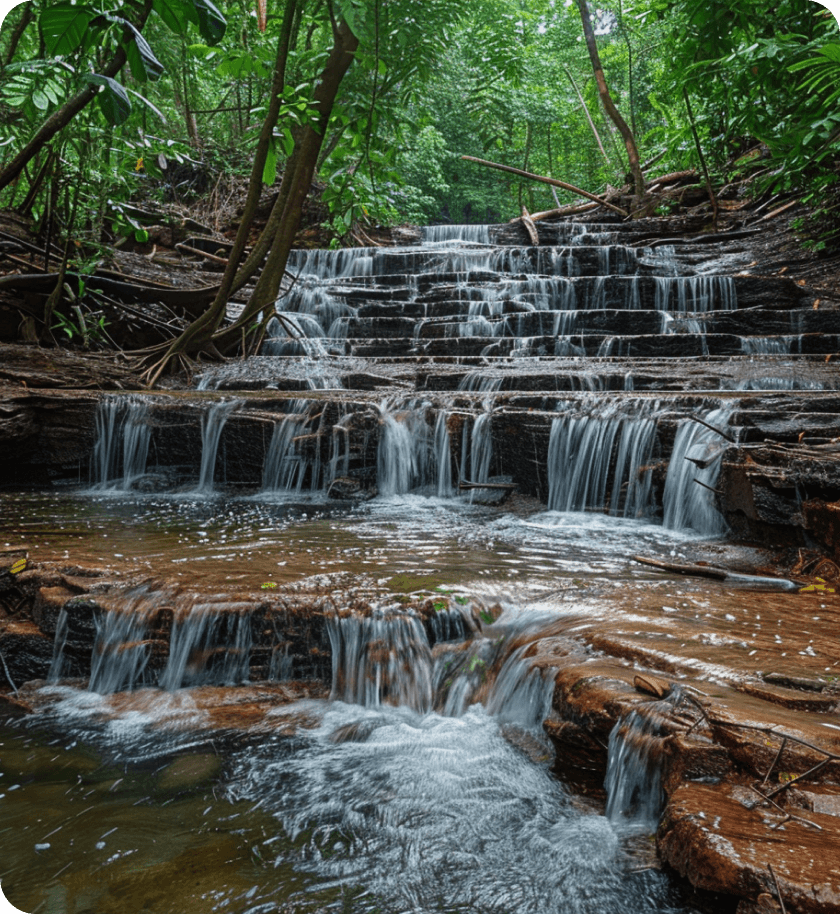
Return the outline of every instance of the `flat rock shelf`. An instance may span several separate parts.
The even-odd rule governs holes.
[[[260,356],[205,369],[189,388],[143,391],[112,367],[101,390],[78,367],[78,387],[60,359],[14,357],[0,376],[0,654],[4,686],[0,807],[8,831],[0,873],[4,892],[21,910],[200,912],[634,912],[831,912],[840,909],[840,658],[840,525],[840,389],[833,360],[840,336],[840,305],[783,275],[762,276],[746,231],[705,239],[698,225],[640,222],[540,222],[536,247],[518,226],[434,226],[405,247],[295,252],[289,268],[298,278],[277,305]]]

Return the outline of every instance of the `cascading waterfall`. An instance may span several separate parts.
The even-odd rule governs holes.
[[[701,414],[702,424],[689,418],[679,423],[668,468],[663,495],[664,527],[676,530],[691,529],[705,536],[719,536],[726,532],[726,523],[715,506],[714,493],[726,441],[714,429],[726,430],[734,408],[730,404]]]
[[[409,707],[420,713],[431,711],[433,699],[433,669],[431,652],[424,628],[416,616],[395,608],[375,610],[369,617],[351,616],[328,619],[328,630],[333,656],[333,674],[331,698],[368,707],[378,707],[384,704]]]
[[[440,410],[437,415],[434,434],[434,448],[435,460],[438,469],[437,476],[437,488],[436,493],[439,498],[450,498],[454,493],[452,481],[451,454],[451,440],[447,425],[448,419],[448,413],[444,410]]]
[[[656,440],[658,403],[647,401],[630,401],[599,408],[595,403],[584,415],[577,410],[572,411],[571,404],[559,404],[558,408],[568,410],[567,414],[553,420],[549,442],[548,463],[549,487],[548,510],[575,511],[608,507],[612,516],[639,517],[651,514],[651,473],[643,468],[649,463]]]
[[[423,227],[423,238],[426,243],[437,244],[455,241],[464,241],[476,244],[490,244],[489,225],[444,224],[427,226]]]
[[[98,405],[95,419],[97,436],[92,459],[95,488],[129,491],[136,480],[145,473],[151,436],[149,402],[135,396],[127,397],[116,397],[105,398]]]
[[[306,473],[309,468],[308,463],[300,452],[295,438],[301,435],[308,420],[309,401],[297,400],[290,404],[290,412],[275,425],[266,455],[263,469],[262,490],[268,492],[301,493]]]
[[[61,679],[64,673],[65,661],[64,653],[69,635],[68,614],[66,609],[62,608],[57,616],[51,664],[47,677],[48,683],[56,683]]]
[[[201,424],[202,436],[202,455],[199,479],[196,492],[202,494],[211,494],[214,489],[214,480],[217,458],[217,454],[223,430],[230,416],[240,404],[240,400],[233,400],[214,404],[202,414]]]
[[[605,784],[607,799],[606,816],[614,823],[655,831],[664,803],[664,796],[661,784],[662,735],[658,714],[652,710],[644,714],[634,711],[617,722],[610,735],[608,750],[608,762]]]
[[[173,622],[167,663],[160,675],[158,685],[163,689],[171,691],[184,687],[205,684],[231,685],[248,682],[250,657],[252,642],[250,610],[252,604],[226,604],[224,613],[216,605],[196,603],[187,611],[180,612]]]
[[[91,673],[88,687],[90,691],[105,694],[132,689],[145,682],[143,675],[148,663],[150,647],[147,638],[148,616],[137,606],[131,606],[122,611],[111,611],[95,618],[96,636],[91,662]]]
[[[711,311],[729,311],[737,309],[737,297],[734,279],[730,276],[707,275],[677,277],[669,276],[656,276],[655,310],[680,314],[693,313],[703,313]]]
[[[435,449],[432,431],[426,420],[426,405],[410,403],[398,408],[386,401],[380,407],[380,433],[377,457],[377,482],[379,493],[385,496],[404,494],[418,487],[431,483],[435,476]]]
[[[550,710],[554,689],[554,677],[551,671],[544,672],[534,668],[525,656],[529,645],[525,645],[512,652],[505,661],[494,682],[487,700],[487,712],[502,722],[510,723],[541,734],[542,725]]]

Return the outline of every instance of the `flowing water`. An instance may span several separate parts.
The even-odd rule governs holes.
[[[632,554],[683,560],[726,533],[713,496],[726,438],[736,434],[738,398],[720,391],[819,386],[765,366],[675,403],[636,365],[606,362],[675,341],[701,357],[717,344],[754,357],[795,351],[790,333],[769,342],[706,331],[738,312],[735,282],[728,276],[682,275],[674,250],[639,251],[621,244],[610,227],[566,225],[546,248],[493,247],[487,227],[429,228],[419,250],[297,253],[290,264],[299,279],[279,305],[261,358],[204,373],[189,428],[152,397],[105,396],[99,405],[87,489],[0,495],[0,546],[30,545],[33,559],[55,561],[72,576],[91,563],[108,575],[86,617],[70,602],[54,617],[42,680],[19,690],[34,711],[0,726],[0,875],[6,895],[22,910],[71,914],[141,912],[501,914],[660,914],[692,911],[673,883],[629,854],[634,835],[654,831],[661,804],[655,716],[621,720],[610,739],[605,806],[578,800],[552,772],[555,760],[542,726],[551,709],[554,681],[530,651],[545,630],[569,640],[588,619],[620,618],[617,600],[657,591],[651,573],[632,564]],[[382,389],[376,359],[439,357],[460,373]],[[548,368],[550,387],[520,388],[515,370],[537,355],[567,358],[563,387]],[[274,593],[290,599],[314,591],[322,632],[305,632],[306,619],[265,609]],[[529,460],[541,494],[496,504]],[[711,582],[679,593],[681,609],[702,607]],[[353,503],[327,497],[350,479],[365,495]],[[515,407],[533,423],[528,440],[509,421]],[[537,393],[517,407],[504,385]],[[79,659],[80,618],[93,647]],[[248,421],[261,430],[236,449]],[[430,616],[415,609],[420,598],[432,604]],[[644,615],[620,617],[643,629]]]

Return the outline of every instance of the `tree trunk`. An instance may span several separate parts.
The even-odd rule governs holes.
[[[305,126],[299,131],[293,152],[286,164],[279,194],[260,238],[242,268],[235,274],[236,265],[244,249],[249,229],[244,215],[219,292],[211,307],[172,343],[163,357],[148,373],[149,384],[153,384],[171,361],[185,354],[192,355],[204,350],[214,353],[222,352],[236,344],[261,310],[274,307],[290,250],[300,223],[303,205],[311,184],[323,138],[342,79],[352,63],[359,41],[343,20],[333,27],[333,47],[318,80],[313,99],[313,107],[318,114],[317,124]],[[255,291],[243,312],[234,324],[217,332],[230,294],[245,283],[261,264],[268,252],[268,257]],[[252,172],[249,194],[251,217],[258,201],[267,143],[261,161],[256,159]],[[284,75],[288,38],[284,23],[275,70],[275,81]],[[263,128],[260,147],[272,137],[274,124],[269,124],[272,103]],[[287,0],[287,12],[295,6],[295,0]],[[246,217],[250,207],[246,204]]]
[[[65,127],[96,97],[100,87],[95,85],[87,85],[50,116],[23,149],[5,166],[0,171],[0,191],[11,183],[21,174],[24,168],[55,135]],[[101,75],[114,78],[120,71],[126,62],[126,51],[121,45],[111,59],[101,70]],[[152,9],[152,0],[145,0],[138,21],[133,24],[138,30],[142,29]]]
[[[251,300],[235,323],[215,336],[213,341],[221,351],[239,340],[241,332],[263,308],[273,307],[278,295],[290,251],[300,224],[304,202],[311,186],[319,154],[335,100],[343,78],[353,61],[359,42],[346,22],[342,22],[333,28],[333,45],[314,94],[314,107],[318,114],[317,125],[308,124],[302,128],[286,170],[289,175],[287,192],[284,199],[281,191],[283,208],[267,259]]]
[[[600,135],[589,111],[584,98],[577,85],[571,72],[567,67],[563,68],[572,85],[577,95],[594,137],[603,156],[609,166],[610,160],[606,152]]]
[[[610,94],[604,74],[592,26],[587,0],[577,0],[583,26],[584,34],[600,97],[605,110],[624,140],[634,183],[634,192],[638,203],[644,196],[644,180],[641,169],[639,155],[634,136],[632,131],[615,106]]]

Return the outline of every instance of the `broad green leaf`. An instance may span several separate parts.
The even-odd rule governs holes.
[[[83,77],[84,81],[102,87],[96,97],[100,107],[108,123],[117,127],[126,121],[131,111],[131,103],[125,88],[113,78],[98,74],[88,74]]]
[[[154,104],[141,94],[131,89],[126,90],[137,98],[153,112],[163,123],[167,122],[165,116]]]
[[[153,0],[153,8],[169,28],[178,35],[185,35],[190,21],[198,25],[198,17],[194,6],[191,0]]]
[[[192,0],[197,17],[199,30],[202,36],[208,44],[215,45],[223,38],[226,30],[226,21],[224,16],[216,6],[209,0]]]
[[[91,22],[97,13],[88,6],[72,4],[68,2],[63,2],[48,7],[41,12],[40,23],[46,50],[48,55],[67,55],[77,50],[82,43]]]
[[[160,78],[164,68],[153,52],[149,44],[140,32],[131,23],[125,23],[131,34],[125,45],[125,49],[132,74],[139,82],[154,81]]]

